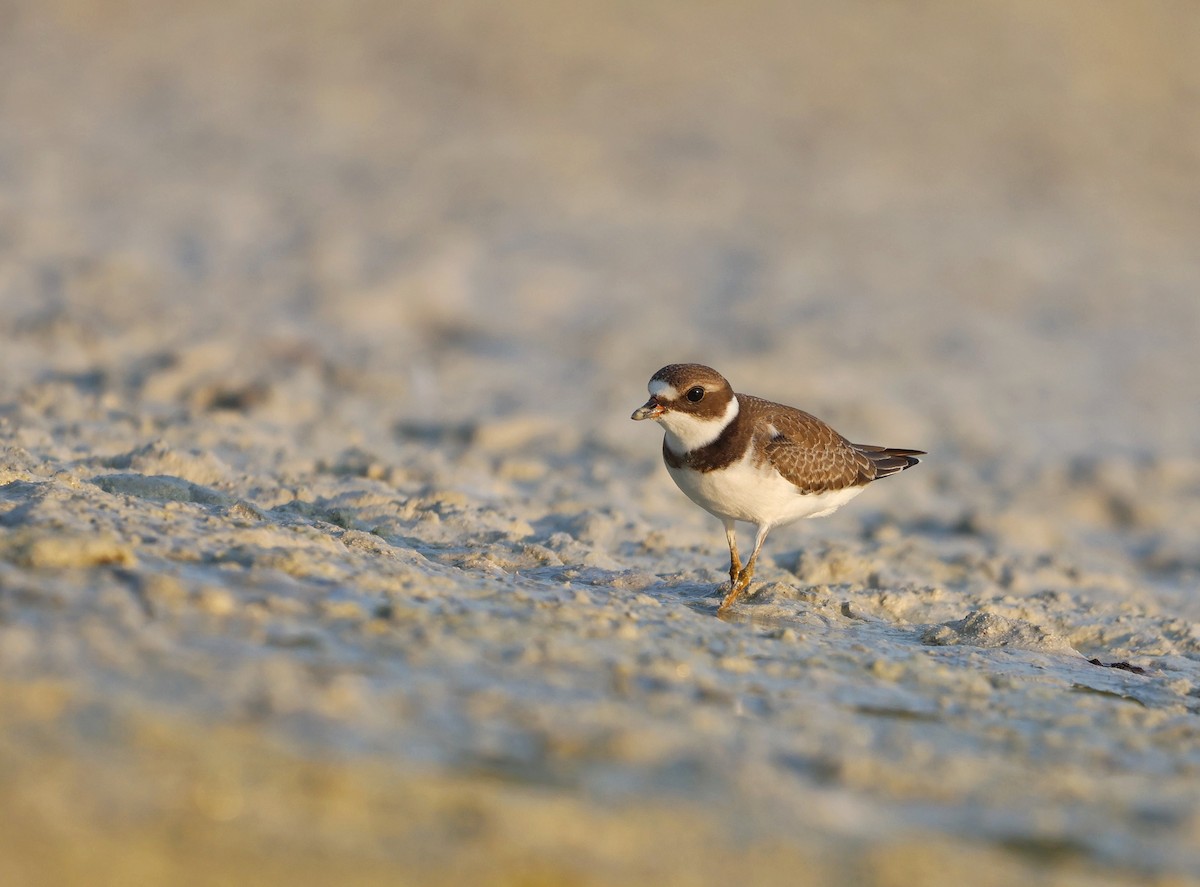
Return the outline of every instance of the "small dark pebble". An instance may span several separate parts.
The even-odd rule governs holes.
[[[1105,663],[1096,658],[1087,660],[1092,664],[1103,667],[1125,670],[1140,675],[1146,675],[1145,669],[1125,661],[1109,663]]]
[[[256,382],[236,387],[213,386],[199,392],[197,399],[201,408],[207,411],[226,411],[246,413],[268,401],[272,391],[266,383]]]

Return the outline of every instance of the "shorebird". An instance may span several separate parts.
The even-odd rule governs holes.
[[[751,583],[760,549],[773,528],[802,519],[829,515],[861,492],[871,482],[916,465],[923,451],[851,443],[826,423],[804,411],[753,396],[735,393],[727,380],[714,369],[700,364],[671,364],[657,371],[648,382],[649,399],[630,416],[635,420],[654,419],[664,428],[663,458],[671,478],[692,501],[722,521],[730,551],[730,587],[717,612],[724,616]],[[739,557],[734,521],[750,522],[756,529],[753,551],[743,567]]]

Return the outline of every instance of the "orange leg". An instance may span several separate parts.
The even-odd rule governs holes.
[[[730,590],[734,588],[742,571],[742,567],[739,556],[735,528],[735,524],[733,520],[723,520],[730,552]]]
[[[731,588],[718,609],[718,615],[725,615],[744,591],[748,588],[755,571],[757,559],[763,544],[770,530],[770,526],[763,526],[758,527],[754,547],[750,558],[744,568],[740,570],[735,578],[731,578]]]

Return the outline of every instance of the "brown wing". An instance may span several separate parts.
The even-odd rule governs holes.
[[[760,421],[754,443],[756,452],[803,493],[822,493],[862,485],[916,464],[921,451],[896,449],[852,444],[826,423],[803,411],[744,395],[738,395],[742,403],[750,406]]]

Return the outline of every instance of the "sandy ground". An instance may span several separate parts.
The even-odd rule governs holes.
[[[831,3],[548,3],[14,2],[0,3],[0,877],[4,886],[181,884],[812,885],[1200,883],[1200,381],[1200,8],[1191,2]],[[755,591],[729,622],[714,617],[727,557],[719,523],[684,500],[662,469],[658,429],[629,421],[655,368],[682,359],[715,364],[742,390],[805,407],[857,440],[929,450],[925,464],[874,487],[835,516],[775,531]]]

